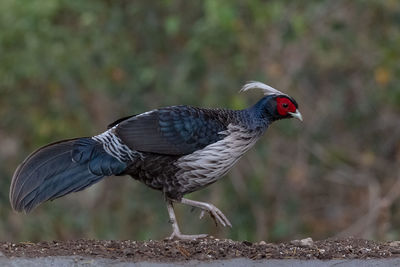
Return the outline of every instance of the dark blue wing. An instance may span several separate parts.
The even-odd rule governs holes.
[[[156,110],[132,117],[119,123],[115,130],[117,134],[125,144],[132,149],[137,151],[171,155],[182,155],[189,154],[208,145],[221,140],[224,136],[221,132],[227,129],[227,124],[216,110],[203,109],[185,106],[176,106]]]

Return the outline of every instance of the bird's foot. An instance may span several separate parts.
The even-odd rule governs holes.
[[[175,213],[173,209],[172,203],[171,201],[167,201],[167,207],[170,219],[170,224],[171,222],[173,230],[172,234],[166,239],[172,240],[174,239],[189,240],[193,240],[201,238],[204,238],[208,236],[207,234],[191,235],[187,235],[181,234],[179,227],[176,221],[176,218]]]
[[[206,211],[208,212],[215,222],[217,224],[219,223],[225,227],[227,226],[232,227],[232,225],[225,215],[215,206],[212,204],[207,203],[203,202],[190,200],[185,198],[181,198],[181,203],[200,208],[202,210],[200,214],[200,219],[203,217]]]
[[[214,221],[217,226],[219,222],[221,224],[225,227],[227,226],[232,227],[232,226],[228,219],[218,208],[211,204],[208,205],[213,206],[209,208],[211,209],[202,209],[199,218],[201,219],[203,218],[206,211],[209,212],[209,213],[211,217]]]
[[[186,240],[193,240],[202,238],[206,238],[208,236],[207,234],[189,235],[182,234],[179,232],[175,232],[175,231],[166,239],[171,240],[177,239]]]

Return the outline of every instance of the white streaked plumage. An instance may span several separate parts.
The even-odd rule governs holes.
[[[127,162],[132,161],[137,157],[142,155],[139,152],[132,150],[122,142],[122,141],[114,132],[115,128],[119,125],[117,125],[112,128],[96,136],[92,137],[95,141],[101,142],[105,151],[122,162]]]
[[[281,95],[288,95],[284,93],[283,93],[276,89],[270,86],[260,82],[256,81],[251,81],[247,83],[241,88],[240,92],[244,92],[253,89],[258,89],[263,91],[264,95],[274,95],[272,94]]]
[[[251,148],[261,136],[263,132],[252,132],[240,126],[229,124],[227,132],[228,136],[219,141],[209,145],[202,149],[196,151],[191,154],[182,157],[175,163],[180,169],[176,175],[178,180],[186,182],[187,186],[191,187],[196,190],[213,182],[225,175],[240,158],[243,154]]]

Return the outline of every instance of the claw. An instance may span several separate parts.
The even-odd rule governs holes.
[[[210,214],[210,216],[213,220],[216,226],[218,226],[218,221],[220,221],[220,223],[224,226],[225,226],[223,221],[221,221],[219,220],[221,219],[216,216],[211,212],[209,212]]]
[[[199,217],[199,219],[202,219],[204,217],[205,211],[203,210],[202,209]]]

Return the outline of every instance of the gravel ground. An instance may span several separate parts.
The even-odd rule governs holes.
[[[37,243],[25,242],[18,243],[0,242],[0,252],[7,257],[23,257],[27,258],[53,256],[78,256],[95,258],[116,259],[126,261],[155,261],[172,262],[192,260],[221,260],[237,258],[245,258],[254,260],[267,259],[320,259],[324,260],[331,259],[368,259],[391,258],[400,256],[400,241],[386,242],[378,242],[367,240],[350,238],[346,239],[333,239],[314,242],[310,239],[296,240],[285,243],[275,244],[263,242],[253,243],[246,241],[241,242],[224,239],[216,239],[208,238],[194,241],[132,241],[82,240],[41,242]]]

